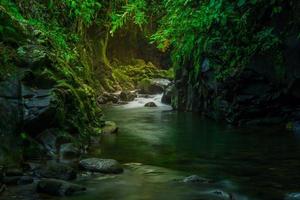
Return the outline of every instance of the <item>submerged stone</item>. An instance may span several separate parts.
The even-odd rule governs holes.
[[[200,177],[197,175],[192,175],[190,176],[189,176],[183,179],[183,182],[186,183],[207,183],[212,182],[208,179],[207,179]]]
[[[76,171],[73,168],[66,164],[60,163],[51,162],[46,165],[47,166],[42,166],[41,168],[36,171],[36,175],[43,178],[52,178],[66,180],[71,180],[76,179],[77,175]]]
[[[118,161],[111,159],[90,158],[89,158],[87,159],[81,160],[79,164],[82,169],[86,171],[95,172],[106,173],[110,173],[114,174],[121,173],[123,172],[123,168],[121,166]]]
[[[121,95],[119,96],[121,101],[128,102],[128,101],[132,101],[138,96],[133,92],[127,91],[123,91],[119,94]]]
[[[149,102],[145,104],[144,107],[157,107],[157,105],[153,102]]]
[[[118,128],[116,123],[112,121],[106,121],[103,128],[102,129],[102,133],[105,134],[109,134],[116,133],[118,132]]]
[[[38,193],[43,193],[56,196],[68,196],[73,194],[76,192],[85,191],[86,189],[86,188],[80,185],[75,184],[60,180],[54,179],[44,179],[40,181],[39,181],[36,189]]]
[[[22,185],[29,184],[33,183],[33,178],[29,176],[7,176],[9,177],[4,177],[2,181],[4,184],[9,185]]]
[[[296,193],[291,193],[287,194],[285,198],[283,199],[286,200],[300,200],[300,192],[294,192]]]

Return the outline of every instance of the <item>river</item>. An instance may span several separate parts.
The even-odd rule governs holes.
[[[258,128],[239,128],[233,127],[203,118],[197,114],[172,111],[170,107],[159,102],[161,96],[154,96],[153,99],[140,98],[126,105],[111,107],[104,110],[107,119],[112,119],[118,123],[120,130],[118,136],[104,137],[101,152],[102,157],[116,159],[123,163],[132,162],[161,167],[189,174],[196,174],[202,177],[209,178],[218,182],[217,186],[213,185],[212,189],[219,188],[227,192],[232,192],[241,199],[283,199],[285,194],[289,192],[295,192],[300,190],[300,161],[300,136],[274,127]],[[170,191],[153,191],[141,185],[135,189],[143,188],[151,195],[155,195],[155,199],[165,199],[158,194],[165,193],[170,195]],[[142,106],[148,101],[153,101],[159,106],[156,108],[146,108]],[[184,196],[180,199],[191,199],[190,195]]]
[[[113,119],[119,125],[119,133],[115,135],[104,136],[101,143],[101,149],[97,148],[89,155],[104,158],[114,158],[125,165],[125,173],[118,175],[89,175],[81,177],[77,182],[86,186],[89,191],[70,197],[60,198],[66,200],[97,200],[101,199],[130,200],[194,200],[232,199],[239,200],[257,199],[270,200],[282,200],[287,193],[300,191],[300,161],[300,135],[271,127],[261,128],[238,128],[206,119],[197,114],[173,111],[169,106],[160,103],[161,94],[148,98],[138,98],[129,104],[117,106],[109,106],[103,109],[106,119]],[[210,184],[187,184],[182,182],[183,178],[194,174],[212,180]],[[153,101],[159,106],[154,108],[145,108],[144,103]]]

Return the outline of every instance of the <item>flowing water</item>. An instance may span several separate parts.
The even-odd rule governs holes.
[[[90,200],[109,199],[116,200],[194,200],[233,199],[237,200],[258,199],[282,200],[287,193],[300,191],[300,135],[273,128],[236,128],[205,119],[196,114],[189,113],[175,112],[168,106],[160,103],[161,96],[157,95],[150,98],[137,98],[134,102],[124,105],[108,107],[104,109],[106,119],[113,119],[119,126],[119,134],[102,137],[101,149],[94,149],[91,155],[103,158],[114,158],[125,165],[125,173],[118,175],[89,175],[80,178],[77,182],[86,186],[89,191],[67,198],[47,198],[40,196],[31,199],[43,199]],[[211,184],[187,184],[182,182],[183,178],[193,174],[213,180]],[[149,101],[153,101],[159,106],[155,108],[146,108],[142,106]]]
[[[194,174],[215,180],[219,183],[221,189],[248,197],[250,199],[283,199],[286,193],[300,191],[300,135],[294,134],[281,129],[272,127],[260,128],[236,128],[203,118],[197,114],[172,111],[170,107],[157,102],[161,96],[154,96],[153,99],[137,99],[129,104],[105,109],[107,119],[114,119],[120,127],[119,136],[104,138],[101,155],[108,158],[112,157],[124,163],[129,162],[135,162],[162,167],[190,174]],[[158,108],[143,108],[144,103],[152,101],[158,104]],[[180,199],[189,199],[189,197]]]

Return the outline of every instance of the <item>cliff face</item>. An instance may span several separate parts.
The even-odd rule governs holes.
[[[229,123],[237,125],[263,125],[285,123],[291,121],[300,121],[300,53],[299,26],[295,21],[299,20],[299,6],[295,5],[293,10],[286,10],[279,16],[271,18],[270,22],[279,36],[281,41],[278,49],[274,49],[264,54],[255,54],[250,58],[250,62],[240,70],[221,80],[218,77],[218,67],[214,59],[208,56],[203,56],[199,75],[195,77],[195,73],[191,64],[186,64],[177,71],[176,76],[176,94],[173,98],[173,102],[175,109],[200,112],[214,119],[221,120],[225,120]],[[279,51],[282,57],[274,57],[274,51]],[[285,31],[292,20],[295,24],[287,31]],[[281,65],[274,61],[280,59]]]

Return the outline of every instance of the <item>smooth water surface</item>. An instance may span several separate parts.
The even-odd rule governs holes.
[[[295,192],[300,191],[300,136],[280,129],[268,128],[234,128],[227,125],[204,119],[197,114],[176,112],[171,110],[168,106],[161,105],[156,108],[145,108],[139,105],[135,107],[131,105],[120,106],[105,109],[106,119],[112,119],[118,123],[120,130],[117,137],[105,137],[102,146],[101,153],[101,157],[114,158],[124,163],[129,162],[136,162],[150,165],[159,166],[192,174],[197,174],[203,177],[210,178],[226,185],[228,188],[246,195],[250,198],[261,199],[283,199],[286,192]]]
[[[46,199],[53,200],[59,199],[68,200],[98,200],[102,199],[111,200],[216,200],[226,199],[243,200],[253,199],[272,200],[282,200],[288,192],[300,192],[300,136],[283,130],[271,128],[236,128],[205,119],[197,114],[177,112],[173,111],[170,107],[160,103],[161,94],[150,99],[141,97],[126,105],[114,106],[104,108],[105,118],[117,122],[119,129],[119,134],[104,136],[101,142],[101,146],[94,149],[89,157],[112,158],[122,162],[125,168],[125,173],[118,175],[108,175],[92,174],[81,177],[76,182],[84,185],[89,189],[85,192],[71,197],[60,198],[38,195],[27,188],[20,188],[14,193],[23,194],[16,199],[30,200],[35,199],[42,200]],[[213,180],[212,184],[186,184],[182,182],[183,178],[193,174]],[[142,106],[149,101],[153,101],[159,106],[155,108],[146,108]]]

